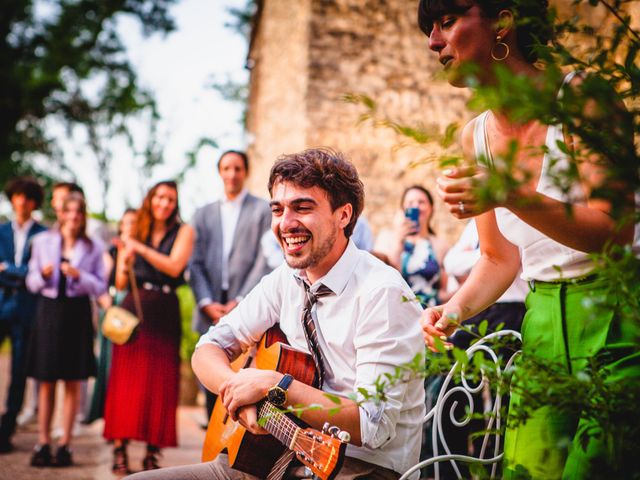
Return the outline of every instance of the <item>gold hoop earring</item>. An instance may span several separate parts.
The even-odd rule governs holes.
[[[503,39],[499,34],[496,38],[496,42],[492,48],[490,53],[493,60],[498,62],[505,60],[509,56],[510,52],[509,46],[505,43],[501,41]],[[497,56],[495,51],[496,47],[504,49],[503,56]]]

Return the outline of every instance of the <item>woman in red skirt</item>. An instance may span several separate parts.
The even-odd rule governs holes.
[[[181,327],[178,299],[174,290],[184,282],[183,274],[193,247],[194,233],[189,225],[180,222],[176,182],[165,181],[157,184],[149,190],[138,213],[135,235],[130,238],[124,238],[119,248],[116,270],[116,289],[126,289],[129,281],[128,269],[133,268],[141,302],[143,320],[134,338],[127,345],[113,345],[111,369],[107,389],[105,409],[105,438],[114,442],[114,456],[113,471],[117,474],[129,474],[126,446],[129,439],[147,442],[147,452],[142,464],[145,470],[158,468],[157,457],[160,448],[177,446],[176,418],[179,378],[179,351]],[[121,305],[136,314],[131,292]]]

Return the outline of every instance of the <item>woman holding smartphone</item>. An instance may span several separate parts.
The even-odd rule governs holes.
[[[401,207],[405,215],[397,215],[393,231],[382,232],[378,239],[378,244],[375,249],[387,255],[391,265],[400,271],[420,302],[424,307],[437,305],[447,299],[446,287],[447,279],[442,264],[443,259],[448,249],[448,245],[436,235],[431,225],[431,220],[433,212],[433,198],[429,191],[420,185],[413,185],[405,190],[401,198]]]

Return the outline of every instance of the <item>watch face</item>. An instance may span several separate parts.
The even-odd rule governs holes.
[[[286,392],[280,387],[277,386],[272,388],[268,391],[268,395],[267,398],[269,402],[277,406],[283,406],[286,401]]]

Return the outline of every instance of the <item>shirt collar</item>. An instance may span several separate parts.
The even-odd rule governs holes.
[[[345,250],[340,258],[329,271],[314,284],[322,284],[329,288],[334,294],[339,295],[343,292],[359,260],[360,256],[359,251],[351,239],[349,239],[347,246]],[[294,276],[298,282],[308,282],[305,270],[294,270]]]
[[[20,227],[15,219],[11,221],[12,225],[12,230],[17,231],[28,232],[35,222],[31,217],[29,220],[28,220]]]
[[[243,189],[239,194],[237,197],[232,200],[229,200],[225,195],[223,198],[222,203],[227,205],[236,206],[240,206],[244,200],[248,193],[248,189],[244,188]]]

